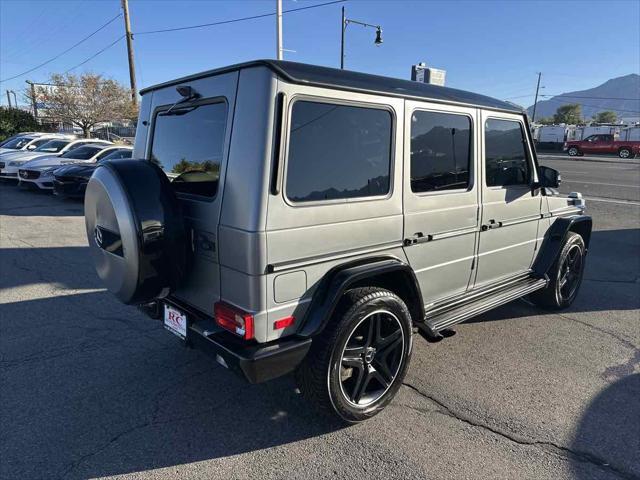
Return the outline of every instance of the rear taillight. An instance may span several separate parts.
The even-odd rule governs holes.
[[[226,303],[218,302],[214,306],[214,314],[216,323],[221,327],[247,340],[254,339],[254,319],[252,315]]]

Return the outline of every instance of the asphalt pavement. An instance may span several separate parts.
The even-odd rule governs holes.
[[[149,478],[212,479],[340,478],[455,479],[640,479],[640,165],[546,159],[542,162],[563,172],[562,192],[582,191],[595,222],[585,281],[575,305],[561,313],[543,312],[519,300],[457,327],[455,336],[433,345],[416,336],[411,368],[396,399],[382,414],[362,424],[346,428],[315,414],[295,391],[291,378],[250,386],[197,351],[186,349],[158,323],[117,302],[99,283],[88,254],[81,204],[0,183],[0,479]]]

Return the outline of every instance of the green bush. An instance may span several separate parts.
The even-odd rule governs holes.
[[[25,131],[36,131],[39,127],[33,115],[29,112],[14,108],[0,107],[0,141],[17,133]]]

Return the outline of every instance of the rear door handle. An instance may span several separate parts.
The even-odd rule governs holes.
[[[481,231],[486,231],[490,229],[494,229],[499,228],[504,224],[500,221],[497,221],[493,219],[491,219],[487,225],[482,225],[481,229],[483,230]]]
[[[405,247],[406,246],[414,245],[427,242],[432,240],[433,239],[433,235],[429,234],[426,235],[422,232],[417,232],[410,238],[408,238],[404,240]]]

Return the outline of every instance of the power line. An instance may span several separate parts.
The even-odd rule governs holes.
[[[133,35],[143,35],[178,31],[192,29],[202,28],[251,20],[268,17],[276,15],[276,12],[244,17],[202,24],[180,27],[138,32],[134,32]],[[348,0],[335,0],[328,2],[309,6],[283,10],[283,14],[321,7],[339,3],[343,3]]]
[[[612,97],[605,97],[583,96],[562,95],[546,94],[541,94],[538,96],[547,97],[560,97],[571,98],[586,99],[617,100],[621,100],[640,101],[640,98],[634,98]],[[512,97],[505,97],[508,99],[514,99],[530,97],[535,96],[532,94],[524,95]]]
[[[17,75],[7,78],[0,80],[0,83],[6,82],[22,76],[32,72],[52,62],[84,42],[106,27],[117,19],[123,15],[120,13],[114,17],[93,32],[62,52],[48,60],[36,66]]]
[[[588,107],[598,109],[609,108],[614,111],[630,113],[635,113],[640,114],[640,111],[623,109],[612,107],[607,107],[592,105],[581,103],[580,105],[583,107]],[[550,101],[563,102],[563,100],[556,98],[551,98],[546,101]]]
[[[126,35],[121,35],[121,36],[116,39],[116,40],[100,50],[82,62],[66,70],[63,74],[63,75],[85,64],[105,51],[115,45],[124,38],[125,38]]]
[[[640,97],[638,98],[633,98],[611,97],[606,97],[586,96],[582,96],[566,95],[562,94],[558,95],[550,94],[539,95],[545,97],[564,97],[568,98],[591,99],[614,100],[625,100],[640,101]]]

